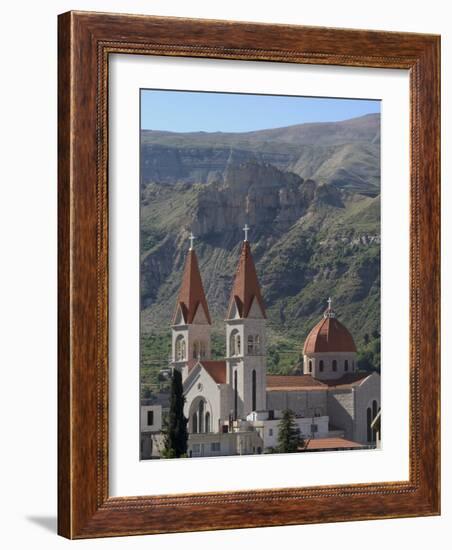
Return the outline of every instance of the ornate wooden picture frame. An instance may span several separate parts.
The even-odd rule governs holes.
[[[58,413],[58,532],[67,538],[78,538],[298,524],[431,515],[440,514],[440,357],[439,353],[440,155],[440,37],[430,35],[199,20],[82,12],[70,12],[59,16],[58,193],[59,222]],[[410,77],[410,360],[410,422],[409,481],[392,482],[139,497],[110,497],[108,485],[108,337],[108,71],[110,54],[175,56],[409,70]]]

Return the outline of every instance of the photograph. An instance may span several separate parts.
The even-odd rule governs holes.
[[[140,89],[140,412],[140,460],[380,449],[381,442],[380,287],[380,131],[381,103],[378,99],[293,96],[152,89]]]

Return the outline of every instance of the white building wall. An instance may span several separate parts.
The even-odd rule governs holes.
[[[329,429],[328,416],[320,416],[322,417],[310,418],[294,418],[295,422],[300,431],[301,436],[305,439],[327,437],[329,433]],[[279,424],[282,418],[278,418],[273,420],[263,420],[251,421],[249,424],[258,430],[263,440],[265,449],[276,448],[278,444]]]
[[[234,389],[234,371],[237,370],[238,405],[237,416],[242,419],[253,409],[252,396],[252,371],[256,370],[256,410],[266,409],[266,345],[265,322],[265,318],[249,318],[243,319],[237,318],[226,321],[227,355],[228,368],[227,371],[227,382]],[[240,336],[240,353],[233,353],[231,342],[231,336],[236,330]],[[254,350],[250,353],[248,349],[248,336],[255,336],[259,335],[259,350]]]
[[[356,407],[355,432],[354,436],[356,441],[364,443],[367,443],[367,408],[372,406],[373,400],[377,401],[377,410],[381,407],[380,384],[380,375],[377,373],[372,373],[361,385],[357,386],[355,391],[356,395]]]
[[[141,432],[159,432],[162,428],[162,405],[141,405]],[[153,414],[153,420],[152,424],[148,424],[148,411],[151,411]]]
[[[281,410],[290,409],[297,415],[307,417],[327,415],[327,390],[313,390],[301,391],[267,391],[267,410]]]
[[[328,412],[331,424],[343,430],[346,439],[354,440],[355,434],[354,422],[355,420],[355,397],[354,388],[348,389],[330,389],[328,392]]]
[[[210,415],[210,428],[212,432],[218,432],[219,421],[221,417],[221,402],[220,385],[215,382],[205,369],[198,365],[194,369],[184,383],[184,393],[186,400],[184,407],[184,414],[189,420],[188,426],[189,432],[192,432],[192,416],[194,411],[197,407],[201,399],[205,401],[204,410],[204,414],[209,411]]]

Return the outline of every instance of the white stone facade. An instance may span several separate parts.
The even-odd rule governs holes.
[[[194,274],[198,285],[193,285],[196,301],[186,289],[191,288],[189,280],[185,280],[183,299],[179,301],[172,327],[172,367],[181,370],[185,398],[184,413],[188,421],[188,455],[194,457],[269,452],[277,446],[280,419],[284,410],[291,410],[303,438],[308,440],[331,437],[342,437],[370,446],[376,442],[368,427],[380,408],[380,382],[378,374],[367,375],[357,373],[356,349],[350,334],[336,319],[330,303],[324,318],[347,335],[339,344],[354,351],[335,351],[331,349],[321,353],[304,352],[304,375],[277,378],[283,379],[270,385],[266,362],[267,347],[266,318],[249,246],[245,241],[225,323],[226,357],[221,361],[211,361],[211,326],[200,275]],[[323,350],[328,340],[322,332]]]

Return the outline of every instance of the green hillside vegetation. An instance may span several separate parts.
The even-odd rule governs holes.
[[[308,333],[321,317],[330,295],[339,319],[349,328],[359,349],[359,367],[365,370],[379,369],[380,285],[379,116],[374,115],[340,123],[309,125],[242,134],[176,134],[146,131],[142,135],[141,236],[142,370],[140,379],[148,384],[165,384],[157,378],[159,370],[167,366],[170,352],[170,327],[188,245],[187,237],[191,230],[196,236],[195,245],[213,324],[213,352],[216,359],[224,356],[224,319],[243,237],[242,226],[247,222],[251,227],[250,240],[268,314],[268,363],[270,372],[286,374],[300,372],[302,346]]]

